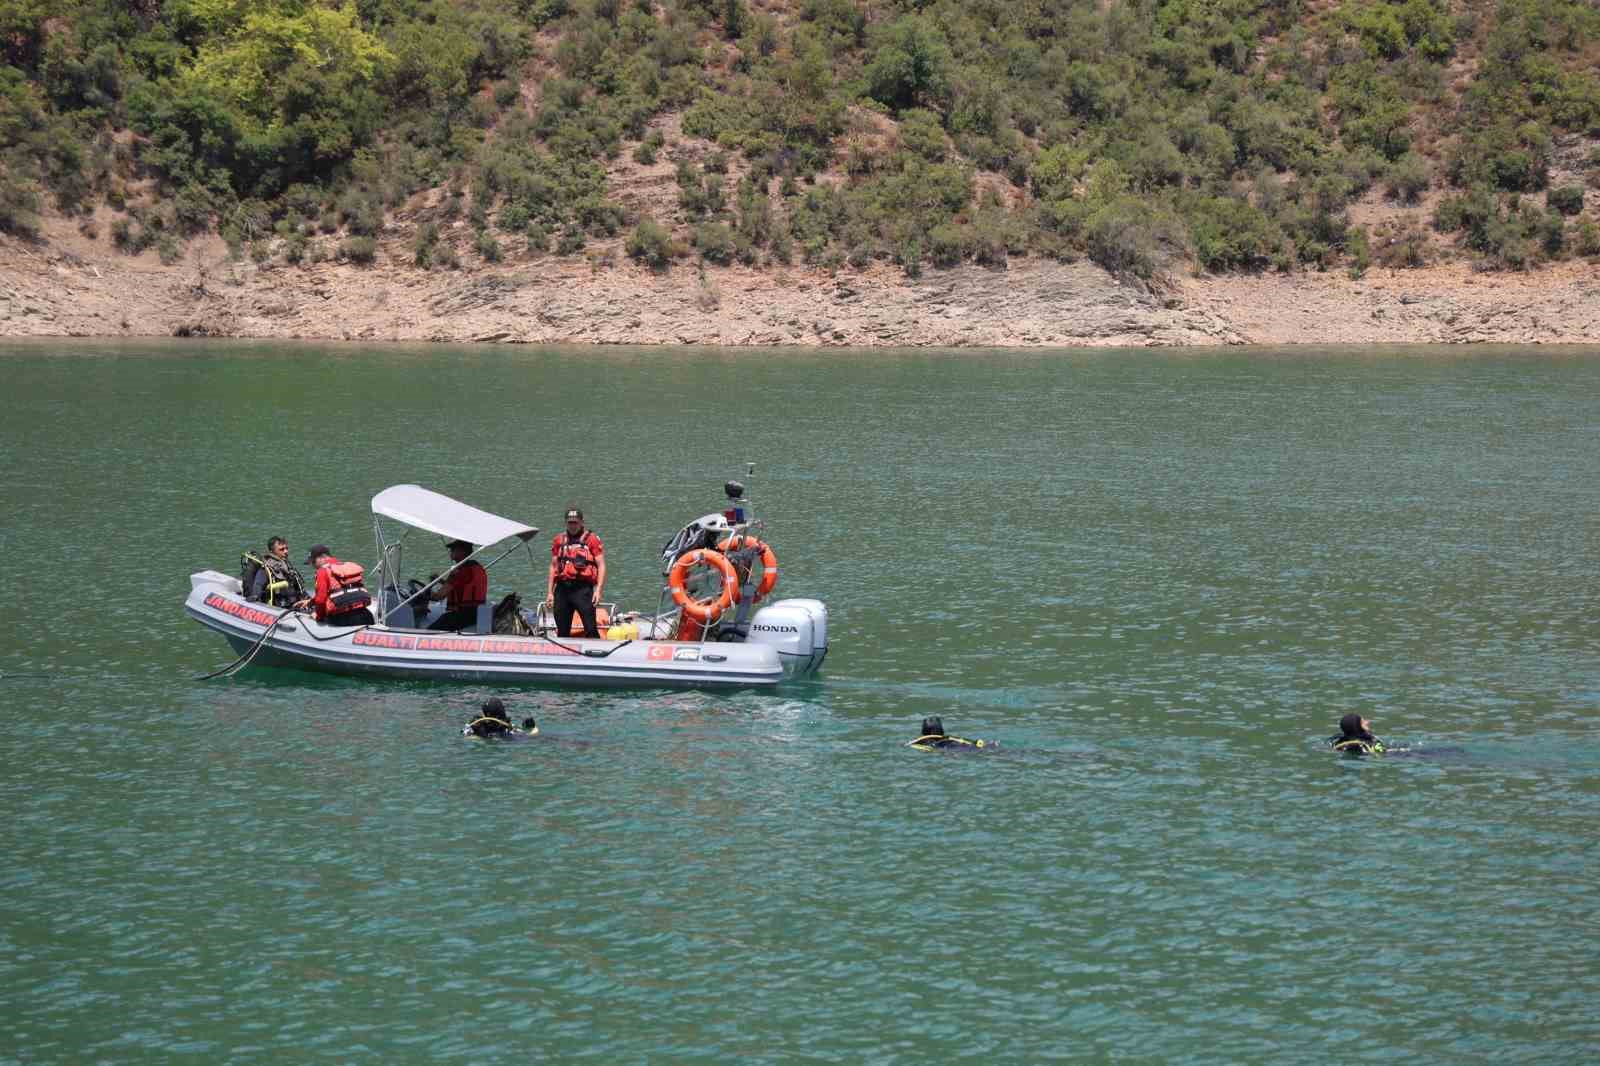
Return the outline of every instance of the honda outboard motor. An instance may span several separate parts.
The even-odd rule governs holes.
[[[820,667],[827,652],[827,608],[821,601],[813,599],[784,599],[759,608],[750,619],[747,642],[772,645],[777,649],[786,677],[802,677],[814,672]]]

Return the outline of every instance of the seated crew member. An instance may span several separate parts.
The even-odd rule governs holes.
[[[939,716],[924,717],[921,728],[921,735],[907,745],[918,750],[975,750],[993,747],[993,743],[982,740],[974,740],[948,735],[945,731]]]
[[[1387,750],[1385,744],[1370,731],[1370,721],[1356,713],[1344,715],[1340,722],[1341,732],[1329,738],[1328,742],[1334,750],[1347,754],[1380,754]]]
[[[332,555],[327,546],[319,544],[312,548],[305,561],[316,570],[315,591],[310,602],[318,622],[337,627],[372,625],[376,621],[368,608],[371,598],[364,586],[364,571],[358,564],[342,562]]]
[[[274,536],[267,541],[267,553],[261,560],[262,566],[257,569],[250,588],[245,590],[248,599],[282,608],[304,609],[311,602],[302,576],[289,560],[287,540],[280,536]]]
[[[515,729],[511,724],[508,713],[502,700],[494,696],[482,704],[480,716],[462,728],[462,735],[488,739],[513,740],[538,735],[538,728],[534,718],[524,718],[521,730]]]
[[[601,636],[596,616],[596,607],[600,601],[606,576],[606,565],[601,538],[585,528],[582,510],[572,506],[566,513],[566,529],[554,537],[546,600],[551,603],[558,636],[569,638],[574,611],[583,619],[585,635],[595,637]]]
[[[430,630],[458,631],[476,627],[479,607],[486,603],[488,596],[488,577],[485,568],[475,560],[465,562],[474,550],[474,545],[464,540],[453,540],[447,546],[453,564],[457,564],[443,583],[429,592],[428,599],[446,600],[446,612],[428,626]]]

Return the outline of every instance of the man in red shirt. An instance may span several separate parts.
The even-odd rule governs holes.
[[[371,598],[364,588],[363,569],[357,564],[344,563],[333,556],[327,546],[319,544],[312,548],[305,561],[316,568],[315,592],[310,601],[318,621],[331,626],[373,625],[375,620],[368,607]]]
[[[546,599],[551,603],[558,636],[570,637],[573,613],[582,618],[587,636],[600,637],[595,608],[600,603],[606,572],[603,544],[598,536],[585,528],[582,511],[574,506],[566,512],[566,530],[554,537]]]
[[[427,627],[431,630],[457,631],[476,627],[478,608],[487,602],[488,594],[488,577],[485,568],[475,560],[465,562],[475,549],[474,545],[463,540],[453,540],[447,546],[452,562],[457,565],[440,586],[430,592],[429,599],[445,599],[446,612]]]

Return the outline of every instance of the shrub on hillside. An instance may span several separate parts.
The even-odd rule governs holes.
[[[433,222],[428,222],[419,227],[413,243],[413,261],[415,266],[424,269],[428,269],[433,265],[435,249],[438,243],[438,227]]]
[[[504,257],[503,249],[498,240],[487,229],[476,231],[475,240],[475,248],[478,253],[487,263],[500,263]]]
[[[956,62],[945,37],[933,20],[919,15],[905,15],[885,27],[867,61],[864,73],[868,95],[896,111],[917,107],[937,106],[949,98],[951,72]]]
[[[1535,124],[1525,123],[1514,129],[1502,123],[1484,130],[1464,135],[1447,160],[1447,173],[1452,183],[1458,186],[1485,185],[1508,192],[1523,192],[1543,189],[1548,181],[1550,143],[1549,134]]]
[[[706,222],[696,227],[693,237],[693,242],[696,249],[705,260],[721,265],[726,265],[732,261],[736,253],[735,237],[731,228],[724,223]]]
[[[583,249],[586,243],[586,237],[582,227],[570,223],[563,227],[557,240],[556,249],[557,254],[565,256],[574,254]]]
[[[1167,271],[1183,251],[1184,237],[1180,222],[1166,211],[1153,208],[1146,200],[1124,195],[1113,200],[1097,210],[1088,218],[1085,228],[1086,247],[1090,258],[1113,274],[1149,279]]]
[[[1575,227],[1573,243],[1573,251],[1577,254],[1585,257],[1600,255],[1600,226],[1586,214],[1578,218]]]
[[[526,206],[518,203],[512,203],[505,206],[497,213],[495,221],[496,227],[505,233],[512,234],[522,233],[526,231],[531,220],[531,216]]]
[[[1187,223],[1197,262],[1205,271],[1220,272],[1234,269],[1259,270],[1267,266],[1282,243],[1282,234],[1270,218],[1259,209],[1246,201],[1230,197],[1194,196],[1180,202],[1180,208]]]
[[[655,163],[658,151],[665,145],[665,137],[661,130],[651,130],[636,148],[633,155],[634,160],[642,165],[651,165]]]
[[[641,262],[656,271],[663,271],[667,269],[679,249],[667,229],[652,219],[646,217],[637,224],[627,240],[625,249],[628,256]]]
[[[1549,189],[1546,195],[1547,207],[1561,215],[1572,216],[1582,211],[1584,204],[1584,191],[1582,186],[1574,184]]]
[[[531,222],[526,229],[527,247],[530,252],[542,253],[548,251],[550,246],[550,231],[544,226],[537,222]]]
[[[924,108],[913,108],[902,112],[897,136],[900,144],[904,149],[933,162],[943,161],[946,153],[946,137],[945,132],[937,114]]]
[[[1390,269],[1412,269],[1426,266],[1434,257],[1433,242],[1425,230],[1412,221],[1402,222],[1390,221],[1380,225],[1374,234],[1371,242],[1373,259],[1381,266]]]
[[[1348,274],[1353,279],[1358,279],[1364,276],[1372,263],[1372,256],[1370,240],[1365,227],[1357,225],[1350,228],[1346,236],[1345,251],[1349,261]]]
[[[1533,238],[1537,241],[1544,256],[1553,259],[1562,256],[1566,249],[1566,235],[1564,218],[1557,212],[1542,212],[1538,208],[1529,206],[1525,211],[1527,228]]]
[[[959,265],[968,252],[967,235],[964,228],[949,223],[945,223],[933,228],[928,234],[927,246],[929,259],[934,266],[940,268],[949,268]]]
[[[1129,163],[1130,174],[1135,188],[1148,193],[1164,187],[1181,185],[1185,179],[1187,168],[1183,155],[1170,139],[1159,133],[1150,133],[1139,145]]]
[[[372,238],[367,236],[355,236],[345,240],[339,247],[339,257],[359,265],[369,265],[375,262],[377,249],[376,241]]]
[[[0,231],[23,237],[32,238],[37,236],[39,223],[39,198],[36,189],[31,183],[0,168]]]
[[[1388,195],[1407,204],[1416,204],[1431,183],[1430,169],[1426,160],[1415,152],[1407,152],[1389,165],[1385,172],[1384,185]]]

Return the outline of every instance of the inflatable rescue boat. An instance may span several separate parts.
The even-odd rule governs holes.
[[[416,485],[397,485],[379,492],[371,501],[378,560],[370,574],[372,624],[338,628],[318,621],[310,613],[248,600],[241,579],[212,569],[192,573],[185,609],[190,617],[222,635],[240,656],[219,674],[258,665],[280,665],[364,676],[592,686],[707,687],[770,686],[816,674],[828,652],[827,609],[818,599],[766,600],[778,582],[777,553],[763,541],[740,482],[726,484],[727,509],[690,522],[662,549],[664,583],[656,612],[617,612],[615,604],[602,604],[596,633],[559,637],[547,603],[526,610],[514,594],[477,610],[477,624],[451,633],[426,628],[442,611],[427,595],[456,568],[505,544],[489,568],[524,549],[532,563],[536,587],[544,588],[549,551],[534,548],[537,528],[495,515]],[[471,543],[476,550],[430,581],[405,577],[403,558],[406,539],[417,530]]]

